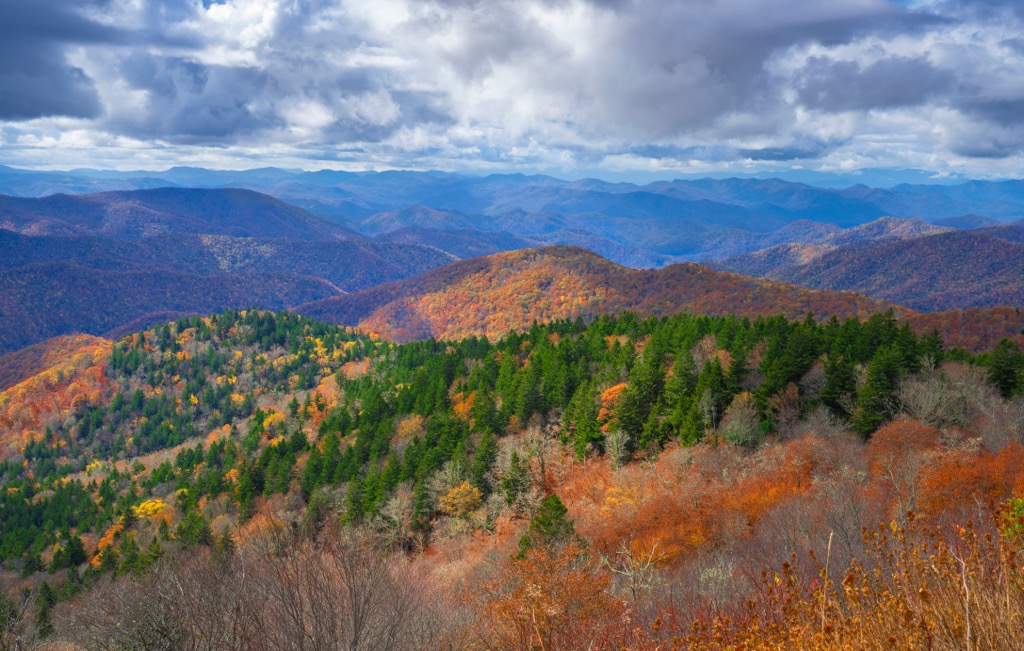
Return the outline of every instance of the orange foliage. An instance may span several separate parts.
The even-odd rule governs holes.
[[[627,383],[619,383],[603,391],[600,397],[600,410],[598,416],[598,421],[604,424],[602,429],[609,429],[613,424],[609,421],[612,417],[621,395],[627,386]]]
[[[589,462],[560,488],[578,531],[603,551],[615,550],[621,542],[629,540],[648,545],[656,544],[668,561],[718,543],[727,532],[730,536],[747,535],[765,512],[792,497],[809,491],[813,485],[813,475],[830,465],[825,442],[815,438],[805,438],[762,450],[747,459],[740,449],[724,445],[689,448],[668,447],[653,464],[629,465],[613,473],[604,459]]]
[[[918,503],[918,510],[923,516],[934,517],[948,510],[952,510],[965,506],[970,507],[989,500],[1002,501],[1019,494],[1020,488],[1024,487],[1024,446],[1013,444],[995,453],[985,452],[977,454],[962,450],[955,450],[943,455],[932,470],[922,481],[921,494]]]
[[[78,411],[87,404],[97,404],[111,395],[110,381],[104,372],[113,342],[92,337],[73,350],[55,360],[54,364],[45,370],[0,393],[0,455],[11,449],[10,442],[14,440],[24,444],[24,433],[41,431],[50,421]]]
[[[607,575],[598,571],[594,558],[579,547],[570,545],[556,551],[542,547],[528,550],[523,558],[511,560],[503,576],[484,585],[484,611],[487,615],[482,619],[480,635],[486,641],[486,648],[498,650],[541,649],[552,651],[592,648],[602,629],[615,619],[621,606],[608,592],[609,581]]]
[[[401,418],[396,425],[396,433],[392,439],[392,443],[411,440],[414,436],[421,436],[425,434],[425,419],[422,415],[413,414]]]
[[[124,522],[123,517],[119,517],[117,521],[106,531],[97,544],[96,553],[90,563],[95,567],[99,567],[102,561],[102,552],[108,547],[113,544],[115,538],[124,528]]]
[[[461,392],[456,393],[452,399],[452,410],[461,419],[468,421],[470,413],[476,398],[476,392],[472,391],[468,396]]]

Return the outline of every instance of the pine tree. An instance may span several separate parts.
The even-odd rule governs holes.
[[[857,406],[851,421],[851,427],[866,439],[889,417],[892,410],[899,379],[904,371],[903,363],[904,357],[901,351],[895,346],[888,346],[878,350],[868,366],[865,384],[860,393]]]
[[[54,630],[52,618],[52,610],[57,600],[57,595],[47,581],[44,580],[40,585],[36,598],[36,625],[37,633],[41,639],[45,639],[51,636]]]
[[[990,380],[996,387],[1004,398],[1010,398],[1021,390],[1024,379],[1021,374],[1024,370],[1024,354],[1016,343],[1008,339],[1004,339],[999,342],[990,355],[988,363]]]
[[[485,496],[490,494],[492,488],[490,480],[490,474],[497,459],[498,453],[497,439],[492,432],[486,431],[481,439],[473,458],[471,469],[472,484],[482,492]]]
[[[848,406],[856,392],[857,376],[853,363],[845,355],[831,354],[824,359],[824,369],[825,383],[819,394],[819,398],[824,405],[835,414],[846,418],[850,416]]]
[[[509,505],[518,506],[529,487],[529,475],[527,466],[520,458],[517,452],[513,451],[510,458],[509,468],[502,478],[502,489],[506,497],[506,501]]]
[[[541,546],[546,547],[551,547],[570,542],[577,538],[573,521],[567,517],[568,510],[556,493],[552,493],[543,500],[536,515],[532,519],[528,533],[521,538],[519,544],[521,554],[530,548]]]
[[[628,384],[619,401],[616,414],[619,425],[629,436],[629,448],[634,450],[642,435],[645,424],[661,395],[664,385],[664,374],[661,361],[661,356],[655,353],[645,354],[642,361],[634,367],[630,375]]]
[[[67,564],[72,567],[76,567],[85,562],[88,558],[83,542],[79,536],[75,535],[70,538],[65,549],[65,556]]]

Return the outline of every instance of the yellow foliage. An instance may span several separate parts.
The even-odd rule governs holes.
[[[284,415],[278,412],[272,412],[266,416],[264,423],[264,427],[268,430],[284,423],[285,419]]]
[[[154,498],[143,502],[133,508],[135,515],[139,518],[153,518],[162,514],[164,510],[169,506],[159,498]]]
[[[440,498],[440,508],[447,514],[454,516],[464,517],[481,506],[482,502],[482,494],[480,490],[473,486],[468,481],[464,481],[450,490],[447,494]]]
[[[411,439],[416,436],[425,434],[425,420],[423,416],[414,414],[401,418],[396,425],[396,433],[392,440],[394,442]]]

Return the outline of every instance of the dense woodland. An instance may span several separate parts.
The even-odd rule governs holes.
[[[113,343],[88,340],[49,369],[0,394],[0,556],[5,590],[0,648],[23,648],[37,638],[73,639],[91,648],[239,648],[312,648],[346,638],[351,648],[744,648],[920,648],[925,635],[936,648],[1000,648],[1024,602],[1017,580],[1024,480],[1024,353],[1010,339],[979,355],[945,347],[937,332],[920,336],[889,313],[848,320],[675,316],[641,319],[631,314],[537,325],[499,338],[393,343],[284,312],[231,311],[169,323]],[[950,601],[967,588],[980,600],[994,571],[1004,599],[981,604],[994,632]],[[294,620],[288,618],[342,591],[349,596]],[[907,591],[915,584],[937,593],[933,605]],[[893,563],[906,585],[886,578]],[[894,641],[874,636],[886,625]]]

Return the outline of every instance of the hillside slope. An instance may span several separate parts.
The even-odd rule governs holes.
[[[71,196],[61,194],[40,198],[20,198],[0,195],[0,228],[32,235],[89,235],[133,239],[168,233],[228,235],[238,237],[286,238],[305,240],[344,239],[362,239],[352,231],[267,195],[240,189],[204,189],[161,188],[148,190],[123,191]]]
[[[296,308],[299,313],[328,322],[358,326],[399,342],[427,338],[455,339],[473,335],[496,337],[509,330],[527,328],[532,322],[593,317],[630,310],[641,316],[660,316],[682,311],[711,315],[734,314],[751,318],[779,313],[794,319],[812,311],[817,317],[859,317],[892,309],[898,317],[922,329],[938,329],[950,345],[979,349],[993,346],[1000,338],[1018,336],[1024,326],[1024,316],[1012,308],[928,315],[926,319],[903,306],[851,292],[810,290],[786,283],[737,275],[694,264],[677,264],[657,270],[634,270],[614,264],[588,251],[571,247],[555,247],[511,252],[451,264],[418,276],[356,293],[313,302]]]
[[[0,392],[48,369],[69,362],[85,348],[107,345],[107,340],[90,335],[79,334],[55,337],[0,356]]]
[[[919,219],[901,219],[885,217],[868,223],[845,229],[837,229],[826,231],[809,229],[791,230],[788,226],[759,240],[753,240],[747,252],[720,260],[708,262],[713,268],[761,277],[775,277],[775,273],[787,267],[806,264],[829,251],[858,247],[887,241],[900,240],[948,232],[953,229],[930,224]]]
[[[920,311],[937,311],[961,308],[1006,306],[1024,307],[1024,246],[973,232],[958,231],[913,239],[829,252],[806,264],[781,270],[770,274],[777,279],[815,289],[857,291],[876,298],[899,303]]]
[[[338,290],[327,281],[310,277],[260,274],[225,274],[202,276],[178,271],[160,270],[106,271],[85,268],[74,264],[53,262],[0,272],[0,352],[15,350],[50,337],[77,332],[100,334],[155,313],[204,313],[231,308],[243,308],[256,305],[279,309],[339,294]]]
[[[752,317],[774,312],[796,317],[810,311],[820,315],[863,316],[895,306],[851,293],[809,291],[781,283],[719,272],[695,264],[678,264],[659,270],[636,270],[614,264],[586,250],[573,247],[554,247],[505,253],[452,264],[416,277],[349,295],[337,297],[298,307],[300,313],[330,322],[361,326],[401,341],[432,336],[449,339],[478,334],[495,337],[511,329],[527,327],[531,322],[602,315],[631,309],[645,316],[687,311],[704,314],[735,314]]]

